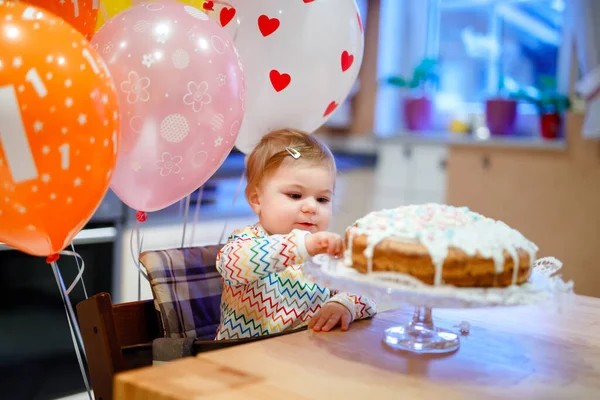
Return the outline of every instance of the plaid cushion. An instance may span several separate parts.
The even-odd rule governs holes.
[[[140,256],[140,261],[147,271],[156,306],[160,313],[166,338],[183,338],[190,337],[204,339],[214,339],[220,319],[220,306],[223,283],[221,275],[217,271],[215,265],[217,254],[221,246],[211,246],[143,252]]]

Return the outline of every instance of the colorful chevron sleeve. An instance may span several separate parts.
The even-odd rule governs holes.
[[[357,320],[372,317],[377,313],[377,304],[375,300],[362,296],[345,293],[336,293],[332,291],[333,296],[327,302],[336,302],[340,303],[350,310],[353,315],[353,320]]]
[[[305,237],[309,232],[295,230],[286,235],[279,235],[261,236],[254,225],[236,231],[229,237],[228,241],[218,254],[216,265],[218,271],[224,278],[226,283],[232,286],[245,285],[262,278],[272,273],[281,272],[287,267],[302,263],[308,256],[304,243]]]

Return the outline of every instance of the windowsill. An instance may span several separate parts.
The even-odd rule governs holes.
[[[468,115],[481,114],[485,113],[485,101],[479,102],[467,102],[463,103],[459,106],[454,107],[445,109],[435,104],[435,100],[433,100],[434,105],[434,109],[437,113],[451,115],[455,115],[464,114]],[[532,104],[519,102],[517,105],[517,111],[518,115],[531,116],[537,116],[538,114],[536,107]]]
[[[431,131],[438,132],[449,132],[451,122],[454,120],[460,121],[469,125],[485,125],[485,102],[478,102],[462,103],[458,106],[441,108],[437,106],[434,99],[432,102],[432,116]],[[517,105],[517,110],[514,129],[509,138],[528,138],[534,140],[542,140],[540,129],[540,117],[535,106],[531,104],[519,102]],[[409,131],[400,117],[398,125],[378,136],[395,136],[397,131]]]
[[[471,134],[463,133],[454,133],[446,131],[418,131],[400,130],[394,133],[380,134],[376,134],[376,140],[382,144],[396,142],[408,145],[455,145],[478,146],[485,146],[518,149],[529,149],[544,150],[565,151],[567,147],[566,139],[556,139],[550,140],[542,138],[538,136],[525,136],[509,135],[503,136],[497,135],[493,135],[487,138],[479,138]]]

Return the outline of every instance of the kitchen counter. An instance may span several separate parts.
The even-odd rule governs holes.
[[[567,144],[565,139],[548,140],[535,136],[493,136],[487,139],[480,139],[472,135],[447,132],[400,132],[388,135],[360,136],[319,136],[333,151],[342,151],[351,154],[377,154],[379,147],[391,144],[422,145],[450,145],[483,146],[502,148],[551,150],[566,150]]]
[[[425,132],[421,133],[407,133],[385,137],[378,138],[379,141],[385,143],[396,142],[400,142],[408,144],[438,144],[457,145],[480,146],[501,147],[531,149],[550,150],[565,150],[567,145],[565,140],[560,139],[554,140],[549,140],[534,136],[495,136],[485,139],[481,139],[469,134],[465,134],[444,132]]]

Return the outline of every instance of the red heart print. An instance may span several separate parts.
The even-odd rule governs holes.
[[[264,37],[268,36],[274,32],[278,29],[280,25],[280,21],[276,18],[270,18],[266,15],[262,14],[258,19],[258,25],[259,29]]]
[[[234,8],[226,8],[226,7],[220,10],[220,22],[222,26],[223,27],[224,27],[232,20],[236,13],[236,9]]]
[[[357,16],[360,32],[363,33],[363,27],[362,20],[359,13],[357,11]]]
[[[332,101],[327,107],[323,115],[323,117],[327,117],[330,114],[337,108],[338,104],[334,101]]]
[[[214,11],[214,2],[212,1],[205,1],[203,5],[203,9],[206,10],[210,11]]]
[[[354,60],[354,56],[350,54],[346,51],[343,51],[341,57],[341,67],[343,72],[347,71],[352,65]]]
[[[290,84],[291,80],[291,76],[286,73],[281,74],[278,70],[271,70],[269,75],[273,88],[278,92],[282,91]]]

